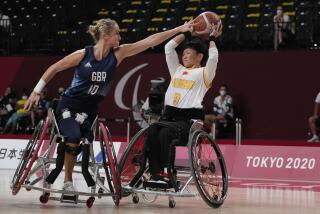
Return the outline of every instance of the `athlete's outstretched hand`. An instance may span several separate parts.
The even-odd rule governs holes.
[[[24,110],[25,109],[29,111],[35,103],[37,106],[40,98],[40,95],[37,93],[33,91],[28,98],[24,106]]]
[[[186,22],[182,25],[178,27],[181,33],[186,32],[188,31],[193,32],[193,27],[194,25],[193,20],[188,21],[190,22]]]

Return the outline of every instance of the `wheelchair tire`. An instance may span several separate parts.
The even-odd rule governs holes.
[[[143,128],[145,129],[142,129],[137,133],[135,135],[131,140],[127,146],[120,160],[119,165],[119,169],[121,181],[122,186],[127,186],[131,183],[134,183],[135,188],[136,187],[143,184],[141,180],[133,181],[134,178],[140,176],[136,176],[140,171],[142,165],[140,164],[142,160],[139,158],[141,158],[143,154],[144,145],[144,141],[145,140],[141,139],[145,135],[148,128]],[[121,196],[126,197],[128,196],[132,193],[125,191],[123,191]]]
[[[222,154],[218,146],[209,134],[201,130],[197,130],[191,135],[189,145],[189,158],[191,162],[192,172],[193,178],[196,186],[202,198],[209,206],[213,208],[217,208],[221,206],[226,198],[228,186],[228,177],[225,162]]]
[[[121,190],[119,173],[118,172],[117,161],[115,153],[113,144],[109,130],[102,124],[104,123],[99,123],[99,135],[102,158],[103,167],[104,167],[110,191],[113,195],[112,197],[114,202],[116,206],[119,206],[119,204],[121,197]]]
[[[44,140],[47,130],[49,124],[49,120],[47,119],[44,124],[43,120],[41,120],[36,127],[31,138],[28,143],[25,149],[19,164],[16,170],[11,183],[12,194],[15,195],[18,193],[25,181],[30,171],[33,164],[38,157],[38,153]]]

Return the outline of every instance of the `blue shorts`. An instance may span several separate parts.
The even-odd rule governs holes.
[[[92,142],[94,137],[91,128],[92,125],[96,116],[97,110],[97,104],[94,104],[83,101],[81,101],[67,97],[63,97],[59,102],[56,111],[57,119],[60,131],[63,136],[66,137],[66,142],[74,144],[79,144],[82,137],[83,138],[87,138],[88,142]],[[86,113],[88,116],[86,120],[81,124],[75,120],[76,113]],[[63,119],[62,112],[67,109],[71,112],[71,117]]]

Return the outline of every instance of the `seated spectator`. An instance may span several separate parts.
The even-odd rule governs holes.
[[[214,99],[213,114],[207,114],[205,117],[205,123],[206,127],[210,127],[211,133],[213,133],[212,126],[213,123],[215,123],[216,127],[215,133],[217,138],[224,138],[229,137],[233,130],[234,124],[234,117],[233,102],[232,97],[228,94],[226,85],[221,85],[219,93],[221,94]]]
[[[7,87],[5,91],[4,96],[0,97],[0,126],[1,130],[12,113],[14,113],[14,107],[17,99],[15,91],[12,90],[11,87]]]
[[[62,87],[59,87],[57,93],[54,98],[53,98],[49,104],[47,110],[48,108],[48,116],[50,119],[51,120],[53,116],[52,113],[52,111],[55,112],[57,106],[59,101],[62,97],[65,91],[66,90]]]
[[[312,137],[307,141],[310,142],[319,142],[319,137],[317,133],[317,132],[320,128],[320,119],[319,115],[320,97],[320,92],[319,92],[315,100],[315,103],[313,115],[308,119],[309,123],[310,131],[311,129]]]
[[[47,115],[47,114],[49,107],[49,101],[47,101],[46,96],[46,92],[44,89],[40,94],[40,98],[38,104],[34,105],[34,106],[31,112],[31,121],[32,129],[34,129],[36,125],[37,122],[35,121],[40,121],[40,120],[45,118]]]
[[[290,17],[286,14],[284,12],[282,6],[278,6],[277,9],[276,15],[275,15],[273,20],[274,22],[274,50],[277,50],[279,46],[288,46],[292,37],[292,32],[291,28]]]
[[[11,115],[6,124],[2,132],[2,133],[6,133],[9,131],[11,134],[15,132],[17,125],[17,124],[22,118],[31,115],[29,114],[31,113],[24,109],[24,105],[28,97],[28,94],[26,90],[24,90],[21,97],[16,103],[15,107],[16,111]]]

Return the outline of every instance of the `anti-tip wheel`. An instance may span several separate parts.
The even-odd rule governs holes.
[[[91,197],[93,196],[89,197],[86,203],[87,207],[90,208],[92,207],[95,200],[95,197]]]
[[[169,200],[169,206],[170,208],[174,208],[176,204],[174,200]]]
[[[132,200],[134,204],[138,204],[139,203],[139,199],[138,195],[134,194],[132,197]]]
[[[46,204],[48,202],[49,198],[49,193],[45,193],[41,195],[39,199],[42,204]]]

